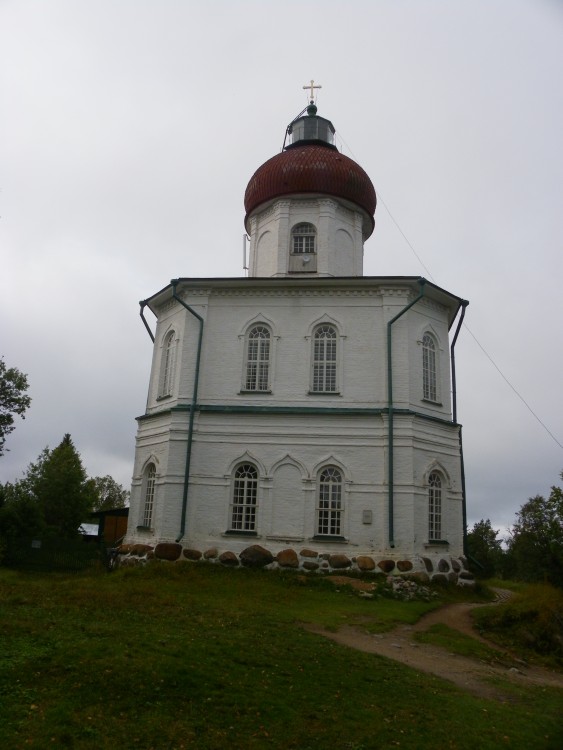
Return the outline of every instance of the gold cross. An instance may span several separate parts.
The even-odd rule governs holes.
[[[314,81],[312,78],[309,85],[305,85],[301,88],[306,89],[310,89],[310,100],[312,104],[314,101],[314,89],[319,89],[323,87],[320,85],[314,85]]]

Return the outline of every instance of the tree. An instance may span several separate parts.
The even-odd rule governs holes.
[[[0,484],[0,554],[3,542],[16,546],[28,537],[43,538],[45,532],[68,538],[77,536],[80,524],[87,520],[92,509],[104,510],[126,506],[130,493],[108,475],[104,477],[88,478],[80,457],[72,442],[68,433],[54,450],[45,447],[35,462],[30,463],[22,479],[12,483]]]
[[[490,519],[482,520],[474,524],[471,531],[467,535],[467,551],[470,558],[470,564],[471,568],[476,575],[481,578],[489,578],[499,573],[502,567],[503,557],[503,553],[501,542],[497,537],[499,530],[493,530]]]
[[[90,480],[92,487],[94,497],[93,510],[97,511],[102,510],[107,510],[126,507],[129,500],[130,492],[125,489],[110,476],[106,475],[105,477],[96,477]]]
[[[6,437],[15,429],[14,422],[14,415],[18,415],[25,419],[25,411],[30,407],[31,397],[25,394],[28,388],[27,376],[15,368],[7,368],[3,358],[0,358],[0,456],[4,455]]]
[[[553,486],[547,499],[539,495],[529,499],[521,508],[517,515],[517,519],[510,532],[508,542],[508,560],[512,574],[524,580],[534,581],[545,580],[563,588],[563,489]]]
[[[75,535],[81,523],[86,519],[94,501],[94,494],[79,455],[72,442],[70,435],[66,434],[60,444],[51,451],[45,449],[36,464],[31,464],[26,480],[30,490],[39,502],[46,525],[62,536],[71,537]]]
[[[30,492],[24,481],[0,485],[0,537],[9,540],[26,537],[35,537],[40,536],[44,530],[44,521],[41,509],[37,500]]]

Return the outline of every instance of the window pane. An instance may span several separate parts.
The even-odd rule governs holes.
[[[434,401],[437,401],[436,354],[436,349],[434,341],[429,334],[425,334],[422,341],[423,351],[423,398]]]
[[[269,387],[270,336],[269,330],[263,326],[257,326],[249,332],[247,340],[247,359],[246,363],[245,390],[262,391],[267,391]]]
[[[156,472],[154,464],[149,464],[145,473],[145,493],[144,500],[143,523],[142,525],[146,527],[150,527],[152,522],[152,517],[154,502]]]
[[[342,493],[342,476],[339,470],[334,467],[328,467],[323,470],[319,476],[317,516],[317,534],[322,535],[341,535]]]
[[[159,396],[166,396],[172,394],[175,357],[175,335],[173,331],[165,339],[163,351],[161,369],[160,391]]]
[[[233,491],[233,498],[231,506],[231,530],[255,531],[257,496],[257,490],[258,474],[256,468],[250,464],[242,464],[236,469],[234,478]]]
[[[292,254],[310,254],[315,253],[316,235],[316,229],[314,225],[309,223],[302,223],[292,227]]]
[[[429,509],[429,541],[442,539],[441,521],[442,507],[442,483],[440,475],[434,471],[429,477],[428,503]]]
[[[336,332],[334,328],[330,326],[322,326],[315,331],[313,346],[313,375],[312,390],[318,392],[336,392],[337,388],[337,343]]]

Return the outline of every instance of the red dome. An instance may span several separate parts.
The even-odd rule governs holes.
[[[246,214],[245,223],[251,213],[262,204],[279,197],[293,194],[318,193],[329,195],[349,201],[365,211],[371,223],[366,235],[371,236],[374,224],[373,216],[376,208],[376,196],[374,187],[367,173],[354,161],[333,148],[309,143],[293,146],[265,162],[254,174],[248,184],[244,199]]]

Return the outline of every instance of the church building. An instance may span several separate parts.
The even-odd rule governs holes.
[[[141,316],[154,344],[146,413],[139,417],[128,532],[120,557],[126,565],[146,558],[204,560],[220,564],[292,568],[313,571],[350,570],[397,573],[456,580],[466,574],[463,555],[465,508],[461,430],[455,411],[455,344],[467,302],[421,277],[363,276],[364,244],[374,230],[376,194],[368,174],[355,162],[336,149],[332,122],[318,115],[312,96],[307,109],[288,127],[284,149],[256,169],[245,192],[245,226],[249,241],[248,277],[178,278],[141,303]],[[145,316],[148,309],[157,318],[154,336]]]

